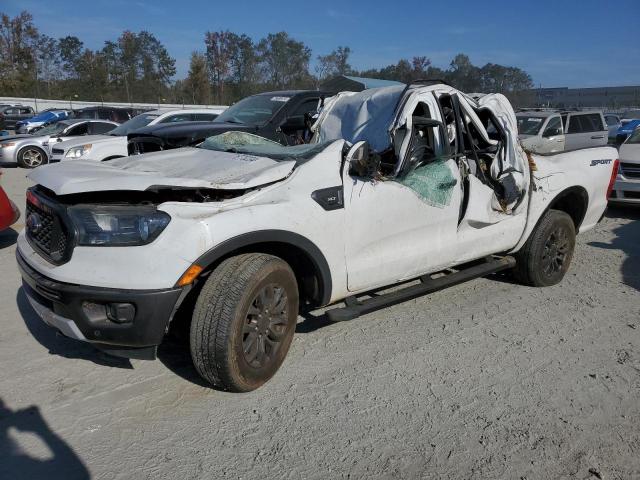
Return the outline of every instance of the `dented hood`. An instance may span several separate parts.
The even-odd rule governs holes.
[[[294,168],[296,161],[278,161],[263,157],[236,153],[223,152],[187,147],[178,149],[147,154],[137,157],[127,157],[107,162],[97,163],[93,161],[73,161],[39,167],[29,174],[29,178],[59,195],[87,192],[121,190],[143,191],[155,187],[202,188],[241,190],[257,187],[286,178]]]

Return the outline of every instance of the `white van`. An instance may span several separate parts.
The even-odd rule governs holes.
[[[553,153],[606,145],[608,140],[608,131],[602,111],[573,111],[569,112],[549,111],[532,111],[517,112],[519,138],[526,149],[539,153]]]

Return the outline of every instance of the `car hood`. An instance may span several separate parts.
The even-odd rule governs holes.
[[[0,142],[11,141],[20,139],[25,138],[33,138],[33,135],[25,134],[16,134],[18,135],[14,135],[0,136]]]
[[[114,138],[114,136],[104,135],[87,135],[83,136],[80,136],[72,139],[57,143],[55,147],[66,150],[73,147],[90,143],[93,144],[103,140],[108,140]]]
[[[44,166],[34,170],[28,175],[30,179],[60,195],[88,192],[116,190],[127,190],[140,191],[163,187],[194,188],[207,188],[231,190],[245,190],[274,182],[286,178],[297,164],[294,160],[280,161],[258,156],[186,147],[167,151],[157,152],[134,157],[127,157],[103,163],[80,160]]]
[[[636,161],[640,161],[640,144],[633,143],[633,144],[625,143],[620,146],[619,157],[621,161],[629,160]]]

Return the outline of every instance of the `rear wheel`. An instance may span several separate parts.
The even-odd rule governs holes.
[[[47,163],[47,155],[41,148],[33,146],[28,146],[21,149],[18,153],[17,158],[17,162],[20,167],[25,168],[34,168]]]
[[[540,221],[521,250],[516,255],[517,264],[514,270],[515,277],[522,283],[533,286],[549,286],[557,284],[562,280],[570,265],[575,247],[575,227],[572,219],[567,213],[556,210],[549,210]]]
[[[222,262],[212,273],[203,287],[195,306],[190,333],[191,353],[196,369],[203,378],[218,388],[241,392],[254,390],[270,379],[276,372],[284,360],[294,335],[298,312],[298,288],[295,276],[288,264],[278,257],[264,254],[250,253],[232,257]]]

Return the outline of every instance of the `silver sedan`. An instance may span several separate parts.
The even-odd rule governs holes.
[[[16,135],[0,137],[0,165],[17,165],[24,168],[34,168],[49,162],[51,144],[86,135],[105,134],[120,124],[106,120],[69,119],[58,122],[40,129],[34,135]]]

